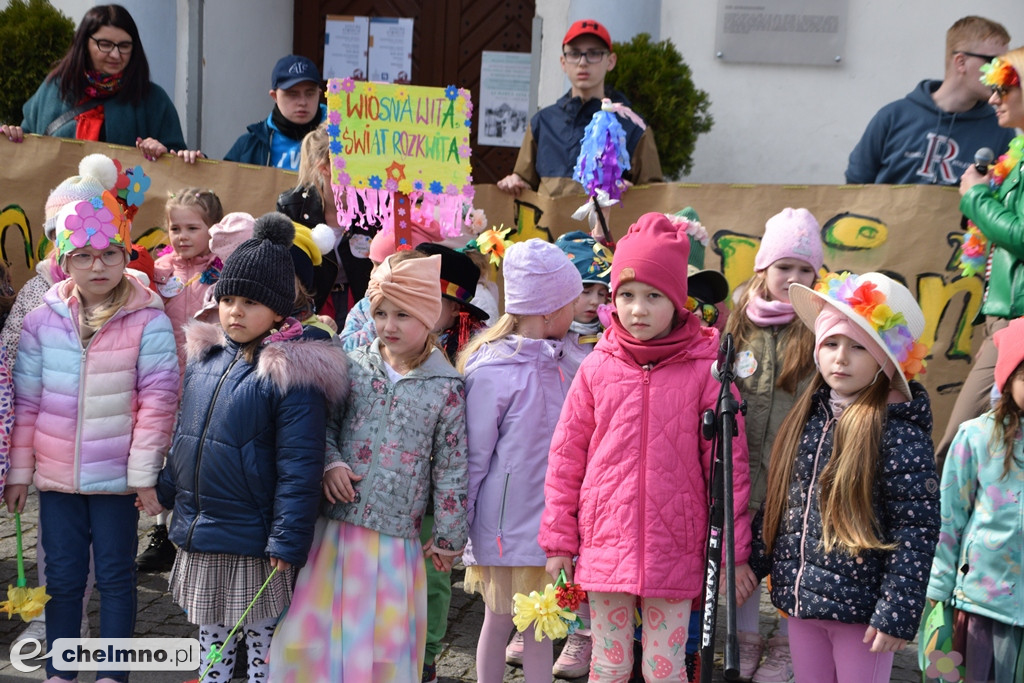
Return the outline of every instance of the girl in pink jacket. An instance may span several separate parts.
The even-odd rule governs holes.
[[[646,679],[686,680],[685,647],[691,605],[703,588],[708,505],[707,494],[712,448],[699,434],[702,411],[715,406],[720,387],[710,374],[718,350],[718,331],[701,325],[686,309],[689,244],[685,224],[675,224],[662,214],[643,215],[618,244],[612,267],[613,321],[577,373],[562,410],[549,454],[539,541],[548,558],[547,569],[553,578],[563,570],[589,593],[593,645],[590,680],[628,681],[632,668],[633,607],[642,606],[644,616],[643,669]],[[757,584],[746,563],[751,548],[747,507],[749,484],[746,446],[740,417],[740,435],[733,440],[737,594],[744,595]]]
[[[180,384],[172,329],[157,295],[124,271],[129,259],[131,224],[111,190],[88,199],[68,202],[55,217],[58,265],[71,276],[48,290],[42,305],[24,317],[15,370],[15,423],[5,499],[10,511],[22,511],[30,482],[39,490],[39,522],[47,564],[46,633],[50,651],[57,638],[79,638],[85,586],[93,549],[96,585],[102,594],[100,632],[101,638],[128,638],[133,636],[136,610],[137,495],[147,510],[159,510],[154,488],[170,439]],[[127,672],[116,668],[99,671],[97,681],[127,681]],[[57,672],[47,658],[47,672],[52,680],[75,680],[75,672]]]

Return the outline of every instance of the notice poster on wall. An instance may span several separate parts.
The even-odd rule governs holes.
[[[405,84],[411,83],[413,27],[413,18],[404,18],[370,17],[369,22],[369,40],[368,57],[369,81]]]
[[[326,19],[323,72],[324,80],[349,77],[355,80],[367,80],[368,67],[369,17],[328,15]]]
[[[531,55],[527,53],[484,51],[482,55],[480,91],[480,123],[478,129],[477,143],[483,145],[520,147],[529,118],[528,114],[531,79]]]

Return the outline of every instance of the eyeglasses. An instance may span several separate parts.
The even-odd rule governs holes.
[[[988,55],[971,52],[967,51],[957,50],[952,54],[962,54],[966,56],[979,58],[987,62],[989,62],[996,58],[999,55]]]
[[[571,49],[563,52],[564,58],[571,63],[579,63],[581,58],[585,58],[586,62],[592,64],[600,62],[609,52],[607,50],[593,49],[582,51]]]
[[[1009,86],[1001,85],[990,86],[993,94],[998,96],[1001,101],[1007,94],[1014,88],[1021,87],[1014,85]]]
[[[714,325],[719,316],[719,309],[713,304],[705,303],[691,296],[687,297],[686,306],[687,310],[701,318],[704,323],[709,326]]]
[[[112,52],[116,48],[119,54],[130,54],[133,48],[133,43],[130,41],[126,41],[118,43],[108,40],[91,37],[89,38],[96,44],[97,48],[101,53],[108,54]]]
[[[80,270],[84,270],[91,269],[98,258],[105,266],[110,267],[125,264],[125,252],[120,249],[108,249],[95,256],[88,252],[77,251],[73,252],[69,255],[69,261],[72,266]]]

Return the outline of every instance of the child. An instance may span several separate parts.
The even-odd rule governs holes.
[[[229,680],[234,667],[235,642],[225,643],[227,636],[274,568],[277,572],[244,619],[249,681],[268,678],[267,652],[278,617],[288,605],[294,583],[294,570],[305,563],[313,535],[325,442],[327,401],[342,401],[348,385],[343,353],[332,343],[301,340],[301,324],[288,316],[294,301],[294,271],[288,251],[294,236],[290,220],[273,212],[256,220],[252,238],[241,244],[227,260],[215,288],[221,325],[193,322],[185,329],[189,354],[181,412],[172,447],[159,481],[160,505],[174,508],[169,538],[180,548],[169,581],[169,591],[191,622],[198,625],[203,668],[212,645],[220,647],[225,657],[211,668],[210,680]]]
[[[469,491],[470,539],[464,555],[466,592],[481,592],[486,610],[477,649],[477,679],[483,683],[501,682],[505,668],[505,647],[513,627],[511,609],[514,594],[542,590],[549,581],[544,569],[545,555],[536,541],[544,504],[542,484],[547,466],[547,452],[563,400],[572,380],[574,365],[564,352],[564,338],[573,319],[574,302],[583,290],[579,272],[557,247],[536,238],[509,246],[503,265],[505,284],[505,314],[495,324],[472,339],[459,356],[458,368],[466,374],[470,472]],[[551,681],[553,658],[552,642],[524,638],[523,666],[526,681]]]
[[[818,372],[781,425],[770,458],[763,521],[755,526],[755,565],[759,576],[771,573],[771,602],[788,615],[793,672],[797,681],[889,681],[893,656],[917,631],[939,524],[938,488],[931,437],[932,421],[928,396],[921,384],[907,382],[921,370],[927,349],[917,342],[924,330],[924,315],[908,289],[880,273],[826,276],[815,291],[796,283],[789,287],[790,300],[798,317],[815,332],[814,357]]]
[[[809,287],[813,285],[824,260],[819,224],[807,209],[786,208],[768,220],[754,263],[755,274],[747,283],[725,331],[734,335],[738,366],[750,369],[738,373],[736,384],[747,405],[745,426],[749,456],[751,488],[749,510],[753,518],[764,500],[771,447],[780,424],[815,373],[813,350],[815,336],[796,316],[789,298],[789,287],[794,283]],[[764,663],[758,666],[766,645],[758,632],[760,588],[737,612],[737,626],[740,649],[740,678],[759,683],[786,683],[793,678],[788,641],[788,621],[782,618],[775,636],[769,639]]]
[[[598,318],[598,308],[609,303],[609,288],[612,257],[611,250],[599,243],[592,237],[580,231],[573,231],[560,236],[555,243],[570,259],[581,275],[583,286],[583,292],[576,302],[574,308],[574,315],[566,341],[567,352],[576,360],[577,366],[593,349],[604,329]],[[585,675],[585,671],[577,676],[566,676],[570,678]]]
[[[318,522],[309,562],[298,577],[293,603],[274,640],[271,680],[362,681],[420,681],[426,633],[426,597],[424,553],[438,571],[449,571],[466,539],[466,443],[463,381],[432,342],[430,330],[442,307],[438,280],[441,259],[408,251],[388,257],[371,277],[368,294],[379,337],[370,344],[347,353],[351,390],[346,406],[332,415],[328,426],[323,488],[327,501]],[[432,541],[423,547],[419,539],[421,523],[431,490],[436,518]]]
[[[47,291],[43,304],[24,318],[15,370],[16,420],[12,441],[12,463],[5,496],[10,511],[23,509],[29,482],[39,490],[39,512],[47,579],[46,633],[50,648],[56,639],[79,637],[85,586],[93,548],[96,584],[102,595],[100,633],[102,638],[131,638],[135,624],[137,526],[136,493],[148,510],[158,507],[153,487],[170,440],[180,381],[170,320],[164,315],[159,297],[132,276],[126,276],[131,224],[113,194],[108,190],[90,200],[68,202],[55,216],[55,230],[58,264],[70,277]],[[97,675],[100,681],[127,680],[127,671],[102,669]],[[47,675],[74,681],[74,672],[58,672],[47,659]]]
[[[223,211],[220,200],[212,191],[189,187],[180,190],[169,197],[165,205],[167,232],[171,244],[154,263],[154,278],[157,290],[163,301],[165,312],[171,320],[177,347],[180,373],[184,376],[186,361],[184,326],[202,307],[206,291],[216,282],[222,263],[209,249],[209,228],[223,219]],[[168,512],[159,513],[149,533],[150,541],[146,549],[138,556],[136,563],[139,572],[161,572],[170,570],[173,565],[176,551],[167,538]]]
[[[955,438],[941,479],[941,528],[927,593],[930,601],[947,601],[966,615],[966,681],[1009,683],[1022,680],[1021,654],[1024,649],[1024,632],[1019,591],[1023,574],[1020,542],[1024,517],[1024,442],[1021,438],[1021,414],[1024,409],[1024,319],[1018,318],[992,336],[998,355],[995,368],[995,383],[1002,395],[994,409],[977,418],[962,424]]]
[[[480,275],[479,269],[468,255],[441,244],[427,242],[417,246],[416,250],[428,255],[437,255],[442,257],[440,283],[442,295],[442,313],[432,329],[438,336],[438,343],[448,359],[453,362],[472,336],[485,328],[489,315],[475,305],[475,295]]]
[[[547,570],[553,577],[563,570],[572,579],[572,556],[578,556],[575,579],[589,594],[593,646],[590,677],[606,681],[627,681],[632,668],[632,628],[625,628],[636,605],[644,609],[643,669],[646,679],[669,677],[685,681],[685,645],[692,602],[703,590],[707,515],[707,479],[712,457],[711,442],[701,439],[698,431],[703,411],[716,405],[720,387],[710,374],[718,352],[718,333],[687,312],[687,273],[678,265],[687,263],[689,242],[685,227],[658,213],[642,215],[618,244],[610,274],[616,311],[610,327],[581,366],[562,411],[550,451],[540,543],[548,557]],[[737,589],[752,591],[754,580],[746,564],[750,540],[747,516],[748,477],[743,437],[733,438]]]

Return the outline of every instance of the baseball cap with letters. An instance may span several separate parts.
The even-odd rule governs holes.
[[[584,19],[573,23],[565,35],[562,45],[564,46],[579,37],[585,35],[592,35],[604,42],[610,51],[612,44],[610,34],[603,24],[591,19]]]
[[[319,70],[311,60],[305,57],[296,55],[288,55],[278,60],[272,73],[272,89],[287,89],[299,83],[308,81],[320,85],[322,79]]]

